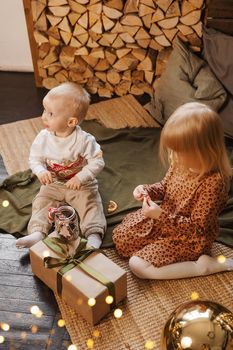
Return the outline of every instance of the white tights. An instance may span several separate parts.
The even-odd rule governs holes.
[[[223,263],[218,261],[217,258],[206,255],[201,255],[197,261],[189,261],[176,263],[165,266],[160,267],[156,267],[142,258],[136,256],[132,256],[129,261],[129,266],[132,272],[138,277],[144,279],[158,279],[162,280],[187,278],[192,277],[208,275],[220,272],[227,271],[233,271],[233,259],[227,258]]]

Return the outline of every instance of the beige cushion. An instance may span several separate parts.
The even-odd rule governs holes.
[[[187,102],[198,101],[207,104],[215,110],[218,111],[226,99],[226,92],[220,83],[216,78],[205,61],[200,58],[195,54],[191,52],[181,40],[177,38],[174,48],[168,60],[165,72],[162,75],[154,92],[151,103],[147,107],[154,118],[163,126],[167,120],[177,107]]]

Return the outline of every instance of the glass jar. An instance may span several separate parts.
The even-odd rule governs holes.
[[[54,217],[55,229],[58,234],[62,237],[69,241],[77,239],[80,233],[79,223],[78,216],[74,209],[70,206],[62,206],[58,208],[56,209],[58,210],[54,210]]]

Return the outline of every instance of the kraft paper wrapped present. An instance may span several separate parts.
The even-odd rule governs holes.
[[[66,244],[52,232],[48,237],[32,246],[30,249],[30,258],[33,273],[55,292],[57,292],[65,302],[75,309],[76,312],[84,317],[90,324],[95,325],[117,305],[122,300],[127,296],[127,275],[125,271],[98,250],[87,246],[85,239],[79,239],[78,245],[75,249],[74,257],[70,257],[70,246]],[[113,304],[107,304],[105,298],[110,295],[113,297]],[[90,306],[88,302],[92,297],[95,302],[94,306]]]

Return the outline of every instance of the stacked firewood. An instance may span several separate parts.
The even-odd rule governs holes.
[[[49,89],[67,80],[83,84],[90,93],[97,93],[101,96],[111,97],[114,93],[120,96],[130,93],[140,95],[145,92],[150,93],[155,78],[160,75],[177,36],[188,42],[193,50],[199,51],[202,43],[202,29],[201,16],[205,0],[53,0],[24,0],[24,5],[30,1],[30,10],[33,26],[33,38],[31,35],[31,45],[33,39],[36,52],[32,51],[32,55],[36,56],[37,71],[40,79],[41,85]]]

